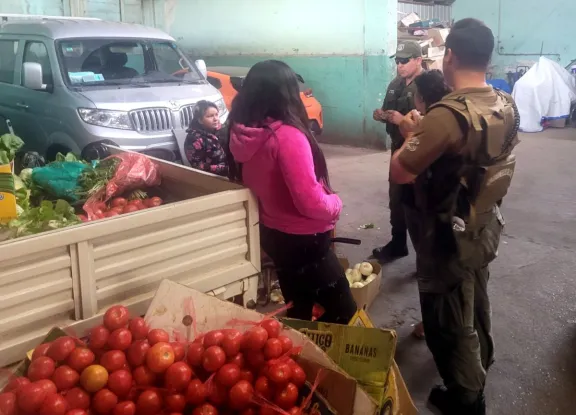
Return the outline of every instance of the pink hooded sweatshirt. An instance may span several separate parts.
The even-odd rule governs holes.
[[[242,164],[242,172],[243,184],[254,192],[259,201],[260,221],[264,226],[286,233],[303,235],[326,232],[333,229],[342,208],[341,199],[335,194],[329,194],[316,178],[311,148],[306,136],[296,128],[286,125],[279,121],[271,121],[267,127],[247,127],[236,123],[232,127],[230,142],[230,149],[235,161]]]

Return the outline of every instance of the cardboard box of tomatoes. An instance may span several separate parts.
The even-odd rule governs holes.
[[[0,414],[5,415],[155,415],[161,413],[195,415],[233,414],[244,415],[264,414],[301,415],[376,414],[377,405],[355,380],[340,368],[306,336],[281,324],[278,320],[201,293],[179,284],[163,280],[144,318],[130,315],[128,309],[120,305],[110,307],[95,327],[77,337],[65,329],[54,328],[42,343],[33,350],[15,372],[3,380],[0,373]]]

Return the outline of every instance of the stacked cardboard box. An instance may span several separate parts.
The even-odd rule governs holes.
[[[423,50],[424,62],[424,67],[429,70],[435,69],[442,70],[442,62],[445,52],[445,45],[446,39],[450,31],[447,24],[442,24],[436,19],[422,21],[417,13],[410,13],[402,18],[398,24],[398,42],[404,42],[409,40],[418,42],[421,46]]]

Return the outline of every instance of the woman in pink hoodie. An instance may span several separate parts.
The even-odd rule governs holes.
[[[331,189],[325,157],[310,130],[308,117],[300,97],[297,77],[293,70],[283,62],[271,60],[258,63],[252,67],[232,105],[230,116],[230,136],[227,145],[230,179],[242,183],[253,191],[259,201],[261,246],[274,262],[282,291],[286,301],[294,304],[288,312],[288,317],[311,320],[313,304],[318,303],[326,310],[320,321],[347,324],[357,310],[343,269],[331,248],[331,234],[342,208],[342,201]]]

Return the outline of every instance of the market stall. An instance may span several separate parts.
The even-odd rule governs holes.
[[[120,303],[127,306],[134,315],[144,314],[160,280],[169,279],[222,298],[243,295],[245,305],[256,297],[260,259],[257,204],[250,191],[216,176],[171,163],[138,155],[154,165],[161,180],[153,188],[130,189],[162,194],[164,201],[160,206],[143,206],[136,209],[125,209],[119,214],[113,213],[112,198],[105,201],[107,212],[82,212],[82,204],[74,211],[70,203],[46,201],[35,207],[30,205],[13,220],[5,220],[0,232],[6,240],[0,243],[0,333],[0,367],[20,360],[25,352],[36,345],[53,326],[70,327],[79,331],[91,326],[110,304]],[[115,155],[137,154],[111,149]],[[82,215],[95,216],[89,221]]]

